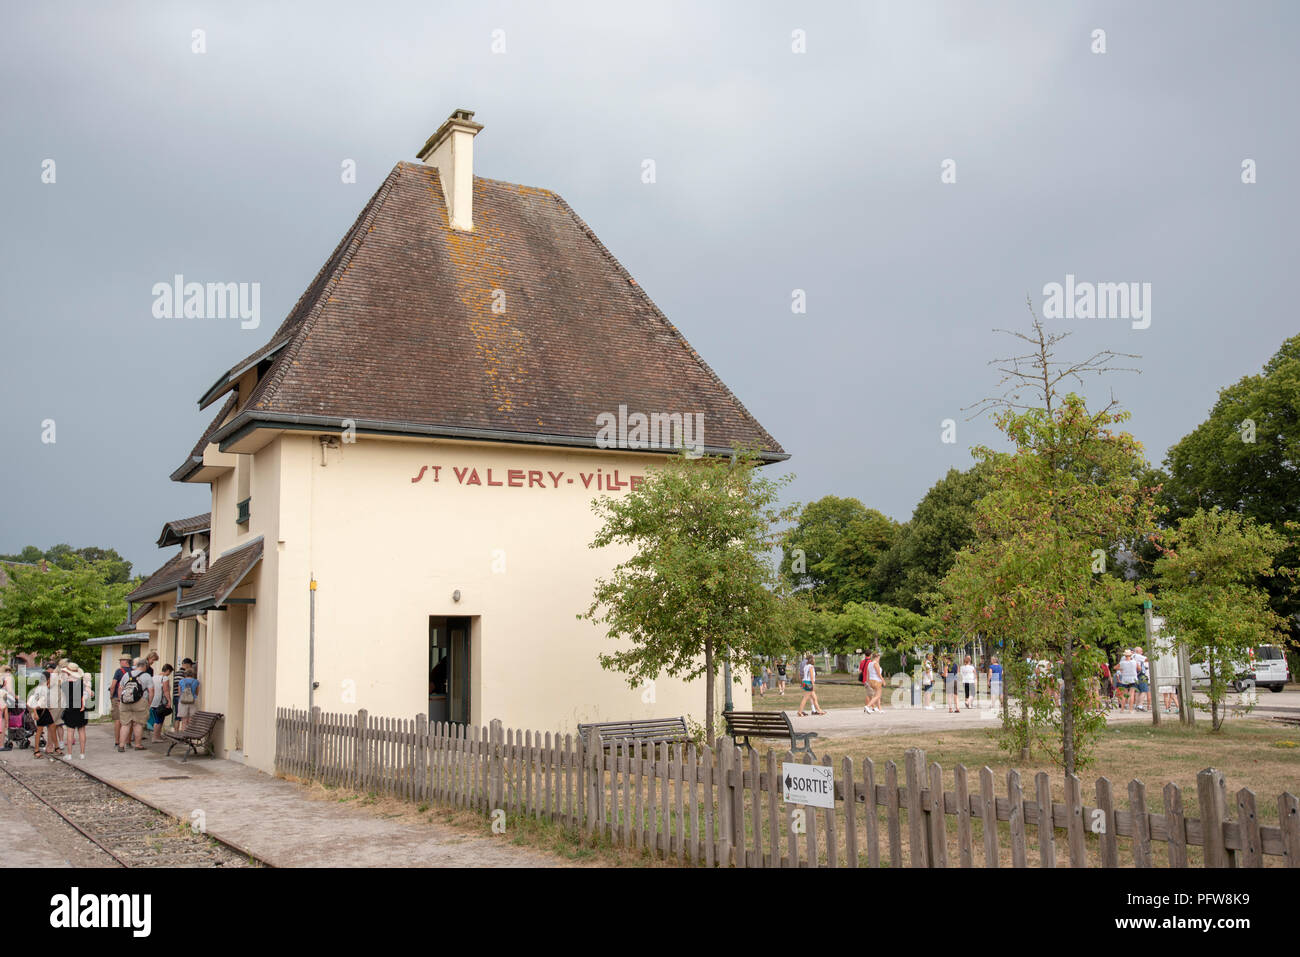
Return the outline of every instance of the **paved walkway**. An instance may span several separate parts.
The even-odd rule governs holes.
[[[51,851],[50,845],[28,821],[20,808],[16,807],[5,795],[0,794],[0,846],[3,850],[3,864],[5,868],[46,867],[69,867],[69,862]]]
[[[503,836],[475,835],[441,824],[387,819],[363,809],[309,798],[304,787],[228,760],[199,758],[182,763],[180,745],[170,758],[164,757],[167,745],[153,745],[150,750],[118,753],[113,745],[111,724],[90,726],[86,760],[76,760],[76,766],[183,821],[193,821],[195,811],[201,811],[207,833],[276,867],[311,866],[334,867],[369,866],[419,867],[510,866],[555,866],[569,863],[551,855],[514,846]]]
[[[795,714],[796,700],[787,711],[796,731],[817,731],[822,737],[831,737],[947,731],[994,726],[1001,722],[997,708],[979,706],[950,714],[942,703],[936,705],[934,712],[910,706],[887,706],[882,712],[867,714],[859,707],[848,709],[828,709],[826,715],[801,717]],[[1247,717],[1258,718],[1287,715],[1300,716],[1300,693],[1289,689],[1281,693],[1259,692],[1256,696],[1256,707]],[[1151,712],[1110,710],[1106,712],[1107,724],[1152,723]],[[1162,721],[1177,723],[1178,713],[1162,712]],[[1208,720],[1208,713],[1197,711],[1197,720]],[[1196,700],[1203,703],[1206,699],[1203,694],[1197,693]],[[1232,694],[1231,701],[1235,703],[1238,696]]]

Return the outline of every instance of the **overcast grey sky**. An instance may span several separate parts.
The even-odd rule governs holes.
[[[110,3],[6,4],[0,19],[0,263],[4,264],[0,350],[0,553],[61,542],[115,547],[147,573],[166,557],[152,545],[163,521],[208,510],[207,488],[169,482],[209,418],[195,400],[231,364],[265,342],[394,163],[409,159],[454,107],[477,110],[476,174],[553,189],[570,203],[791,456],[795,500],[850,494],[902,521],[948,467],[970,465],[969,446],[994,440],[992,427],[960,413],[997,382],[986,362],[1014,345],[992,329],[1027,327],[1026,294],[1041,304],[1044,284],[1066,280],[1151,283],[1150,328],[1104,319],[1050,320],[1049,329],[1072,329],[1071,355],[1103,348],[1140,353],[1142,374],[1110,380],[1152,462],[1204,418],[1219,388],[1255,371],[1298,326],[1295,315],[1297,109],[1297,5],[1284,3],[561,3]],[[260,282],[262,324],[153,318],[151,287],[179,273],[200,281]],[[943,419],[958,420],[957,443],[940,442]],[[791,313],[792,289],[806,290],[807,314]],[[357,183],[340,182],[344,159],[357,161]],[[1258,183],[1242,184],[1244,159],[1256,161]],[[192,53],[192,30],[206,30],[206,53]],[[656,183],[641,182],[642,160],[656,161]],[[42,183],[43,160],[56,160],[56,182]],[[41,442],[43,420],[56,421],[56,442]],[[956,183],[940,182],[946,159],[956,162]],[[792,51],[794,30],[804,30],[806,53]],[[504,31],[505,53],[492,52],[495,30]],[[1107,52],[1091,52],[1101,28]]]

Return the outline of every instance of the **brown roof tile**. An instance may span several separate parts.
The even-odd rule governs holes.
[[[177,615],[186,616],[221,605],[230,594],[261,559],[263,551],[263,541],[261,536],[218,557],[205,572],[185,594],[177,609]]]
[[[195,556],[188,556],[179,553],[153,573],[133,591],[126,596],[127,601],[133,602],[174,591],[178,584],[193,582],[198,576],[191,569]]]
[[[164,525],[157,543],[160,548],[168,545],[181,544],[185,536],[209,530],[211,526],[211,512],[187,518],[168,522]]]
[[[528,441],[594,445],[597,416],[626,405],[630,412],[703,414],[706,446],[754,445],[773,459],[786,457],[780,445],[758,423],[568,205],[551,191],[478,178],[474,182],[474,231],[450,230],[437,170],[424,164],[398,163],[267,345],[227,373],[227,379],[271,346],[287,340],[231,423],[219,428],[225,408],[195,451],[256,421],[352,419],[380,430],[471,430]],[[505,312],[493,312],[495,289],[505,296]]]

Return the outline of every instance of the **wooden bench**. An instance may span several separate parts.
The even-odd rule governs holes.
[[[816,759],[809,738],[819,736],[817,732],[798,732],[794,730],[790,717],[785,711],[732,711],[723,713],[728,735],[751,750],[750,738],[789,738],[792,752],[806,752]]]
[[[172,749],[178,744],[186,744],[190,750],[182,757],[185,762],[191,754],[200,754],[198,744],[205,743],[205,750],[211,753],[211,736],[216,722],[224,717],[221,713],[195,711],[187,718],[185,730],[164,732],[165,737],[173,741],[166,751],[166,756],[170,755]]]
[[[650,719],[578,724],[578,731],[589,747],[593,731],[601,735],[603,746],[607,748],[613,743],[637,741],[652,744],[686,742],[688,738],[686,723],[683,717]]]

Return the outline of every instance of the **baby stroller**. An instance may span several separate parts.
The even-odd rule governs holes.
[[[31,746],[30,741],[36,730],[36,726],[29,709],[23,708],[9,710],[9,723],[5,743],[5,750],[11,749],[15,744],[21,749],[26,749]]]

